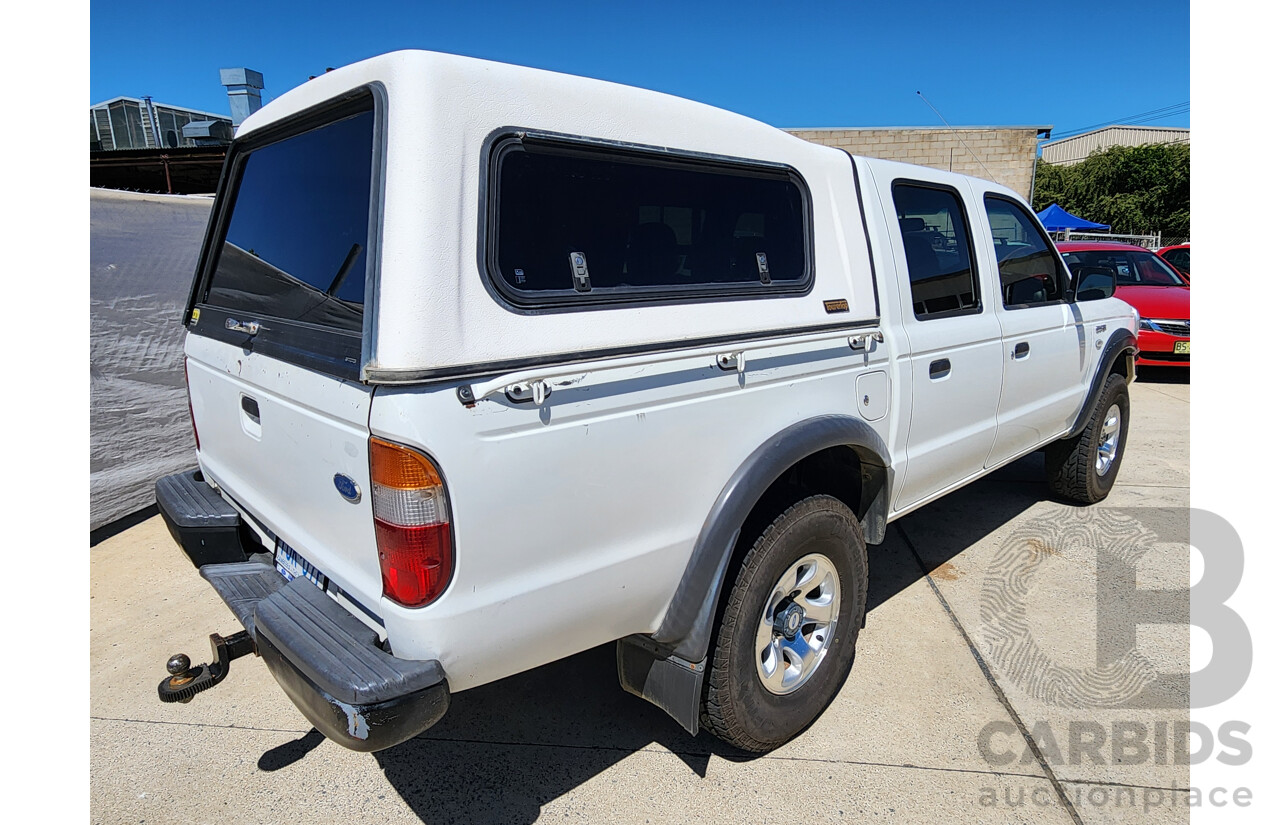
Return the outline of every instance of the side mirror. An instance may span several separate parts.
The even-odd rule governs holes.
[[[1080,266],[1073,269],[1075,284],[1074,301],[1079,302],[1105,299],[1113,296],[1116,289],[1117,278],[1115,270],[1109,267]]]

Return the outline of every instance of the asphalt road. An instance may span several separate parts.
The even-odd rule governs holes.
[[[836,701],[804,735],[767,756],[745,757],[704,734],[691,738],[663,713],[618,688],[611,645],[455,696],[446,719],[421,737],[380,754],[356,754],[324,740],[286,699],[258,659],[237,659],[226,682],[187,705],[163,705],[154,692],[168,654],[181,651],[206,659],[208,633],[239,630],[232,615],[176,548],[157,516],[91,549],[91,818],[93,822],[495,822],[1187,822],[1189,776],[1172,743],[1188,718],[1186,683],[1172,675],[1190,670],[1189,628],[1178,623],[1131,625],[1146,591],[1188,587],[1189,382],[1177,375],[1143,375],[1132,387],[1132,424],[1117,487],[1102,505],[1079,509],[1049,499],[1040,455],[1029,456],[891,525],[887,542],[871,552],[870,610],[850,677]],[[1182,609],[1175,593],[1168,618]]]

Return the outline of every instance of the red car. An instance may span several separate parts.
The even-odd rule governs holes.
[[[1190,243],[1165,246],[1155,253],[1174,267],[1189,281],[1190,269]]]
[[[1156,254],[1144,248],[1125,244],[1096,242],[1064,242],[1056,245],[1073,274],[1081,267],[1116,275],[1115,295],[1133,306],[1140,313],[1138,340],[1139,352],[1137,364],[1151,366],[1190,366],[1190,295],[1188,280]]]

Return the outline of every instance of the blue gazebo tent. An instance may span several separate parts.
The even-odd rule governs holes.
[[[1109,230],[1111,225],[1098,223],[1081,218],[1066,211],[1055,203],[1037,214],[1045,229],[1051,232],[1058,232],[1070,230],[1097,229],[1102,230]]]

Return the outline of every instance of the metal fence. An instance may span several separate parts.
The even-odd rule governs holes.
[[[1164,236],[1160,233],[1144,235],[1083,232],[1066,230],[1050,233],[1056,241],[1062,242],[1071,241],[1099,241],[1125,243],[1132,244],[1155,250],[1171,245],[1189,243],[1189,237],[1175,236]]]

